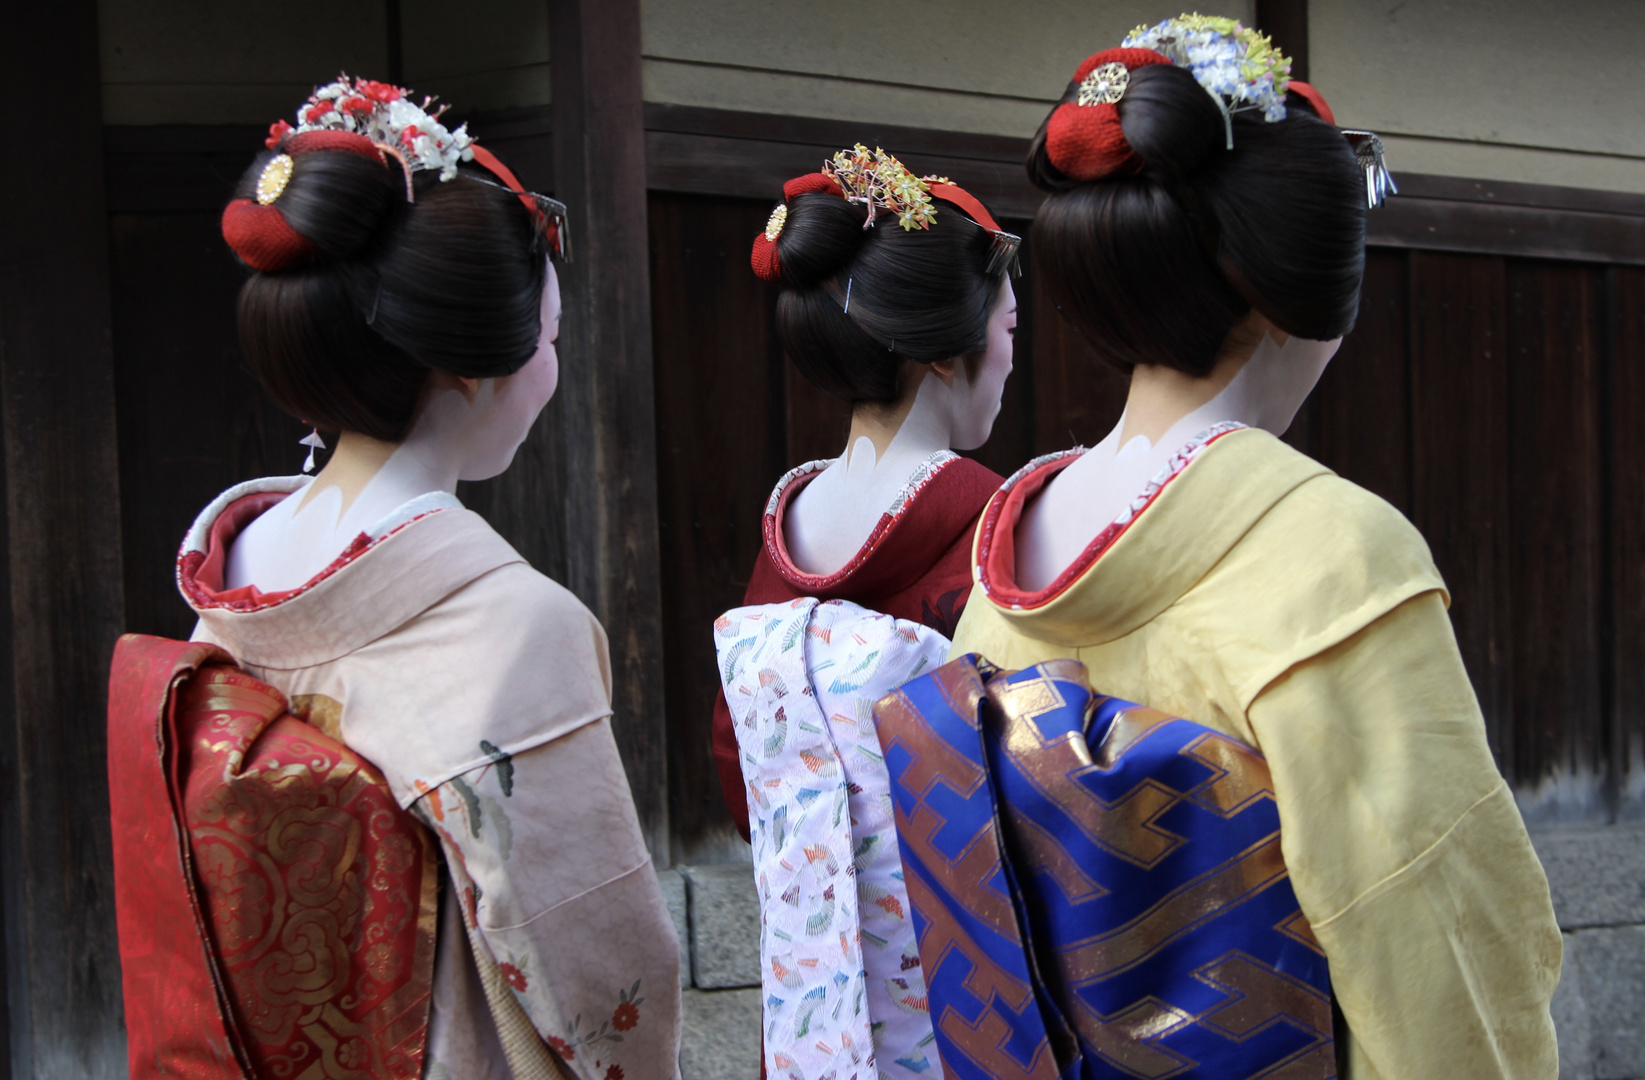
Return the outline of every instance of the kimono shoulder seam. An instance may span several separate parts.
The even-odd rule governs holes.
[[[561,723],[557,723],[500,745],[491,744],[496,752],[512,757],[532,751],[611,717],[612,711],[608,708]],[[410,797],[401,801],[402,809],[409,809],[431,791],[476,770],[495,763],[492,753],[480,752],[477,757],[465,761],[461,764],[445,767],[428,777],[419,777],[415,779],[427,787],[423,790],[407,790]]]
[[[522,929],[563,908],[586,898],[602,890],[631,878],[637,873],[652,868],[653,864],[647,851],[641,862],[575,894],[558,901],[534,915],[520,922],[506,925],[496,925],[482,924],[481,929],[487,932],[507,932]]]
[[[1310,920],[1310,924],[1316,933],[1341,919],[1358,907],[1371,903],[1381,894],[1389,891],[1397,880],[1420,869],[1428,863],[1467,819],[1488,802],[1503,795],[1509,789],[1506,781],[1498,777],[1498,782],[1470,805],[1429,845],[1346,903],[1340,910],[1318,921]]]
[[[1237,699],[1243,712],[1247,713],[1267,689],[1294,669],[1311,661],[1370,627],[1405,604],[1431,592],[1444,593],[1443,585],[1413,579],[1393,591],[1373,595],[1358,607],[1340,616],[1322,631],[1300,642],[1275,662],[1258,667],[1237,689]]]

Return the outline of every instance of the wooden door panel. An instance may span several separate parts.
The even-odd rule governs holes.
[[[673,860],[677,863],[711,861],[741,844],[729,821],[712,755],[709,721],[719,684],[712,633],[714,618],[741,603],[761,540],[761,520],[766,497],[789,459],[784,368],[772,324],[777,289],[759,280],[748,266],[749,245],[770,212],[765,201],[656,193],[649,195],[653,346],[656,394],[665,691],[668,726],[669,789]]]
[[[1427,539],[1452,596],[1451,614],[1464,660],[1478,695],[1493,749],[1511,774],[1513,712],[1509,678],[1511,594],[1509,550],[1508,391],[1504,260],[1498,257],[1416,252],[1411,255],[1410,284],[1411,344],[1412,518]]]
[[[1512,594],[1506,638],[1513,699],[1513,736],[1505,754],[1527,812],[1536,816],[1590,818],[1603,813],[1605,803],[1600,662],[1601,433],[1599,419],[1602,336],[1603,271],[1579,264],[1511,260],[1507,267],[1507,369],[1509,385],[1509,553]]]
[[[1601,598],[1608,616],[1609,645],[1604,658],[1610,669],[1610,730],[1606,748],[1619,817],[1645,820],[1645,267],[1613,267],[1607,271],[1606,310],[1609,342],[1608,383],[1600,390],[1608,441],[1603,451],[1607,476],[1602,498],[1608,532]]]

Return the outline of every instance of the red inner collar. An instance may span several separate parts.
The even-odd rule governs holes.
[[[1100,556],[1140,519],[1169,485],[1175,481],[1204,448],[1245,426],[1231,423],[1211,428],[1215,433],[1202,441],[1195,440],[1173,457],[1172,471],[1161,481],[1144,488],[1146,499],[1123,523],[1113,521],[1098,533],[1067,568],[1046,588],[1030,592],[1016,586],[1015,531],[1029,500],[1039,493],[1051,479],[1083,455],[1071,452],[1032,468],[996,494],[985,509],[976,557],[979,579],[987,596],[997,605],[1017,609],[1034,609],[1053,601],[1084,574]]]
[[[837,587],[859,570],[884,546],[888,536],[907,516],[920,492],[936,478],[951,461],[934,470],[921,485],[912,492],[895,515],[884,511],[869,535],[853,556],[839,569],[826,575],[812,574],[802,570],[793,562],[786,544],[784,525],[789,504],[802,489],[825,470],[821,469],[794,478],[783,487],[775,508],[764,516],[763,530],[769,555],[779,574],[797,588],[809,593],[820,593]]]
[[[212,524],[203,560],[193,570],[189,577],[193,592],[217,605],[244,603],[259,606],[277,602],[290,596],[295,590],[264,593],[253,584],[231,589],[224,589],[227,553],[234,540],[251,522],[289,496],[285,492],[262,492],[241,497],[228,505]]]
[[[363,531],[337,559],[313,579],[296,588],[266,592],[251,584],[231,589],[224,589],[227,553],[236,537],[257,517],[296,492],[259,492],[232,501],[218,516],[210,528],[205,552],[187,551],[180,557],[178,578],[185,595],[198,607],[218,607],[243,612],[269,607],[292,598],[345,565],[372,543]]]
[[[1092,550],[1107,530],[1089,545],[1074,562],[1045,589],[1027,593],[1016,586],[1015,530],[1029,501],[1041,492],[1050,480],[1079,459],[1079,455],[1071,454],[1043,463],[994,496],[984,512],[977,556],[979,575],[988,596],[1000,605],[1016,607],[1036,607],[1052,600],[1087,568],[1101,550]]]

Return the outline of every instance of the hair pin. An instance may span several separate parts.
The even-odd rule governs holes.
[[[1364,176],[1368,209],[1374,209],[1383,205],[1389,195],[1398,194],[1397,186],[1386,165],[1384,144],[1376,134],[1368,131],[1343,129],[1342,133],[1352,147],[1357,162]]]

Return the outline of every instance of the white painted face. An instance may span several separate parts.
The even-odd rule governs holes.
[[[971,450],[981,446],[987,441],[1000,408],[1005,384],[1013,369],[1014,339],[1017,323],[1017,302],[1011,282],[1008,277],[1003,283],[988,322],[984,355],[974,372],[975,382],[963,362],[955,362],[952,380],[952,448],[959,450]]]
[[[460,479],[470,481],[488,479],[505,471],[537,418],[558,387],[558,365],[556,345],[562,308],[560,291],[554,264],[548,263],[541,306],[541,334],[535,354],[512,375],[482,381],[467,406],[463,427],[467,428]]]

